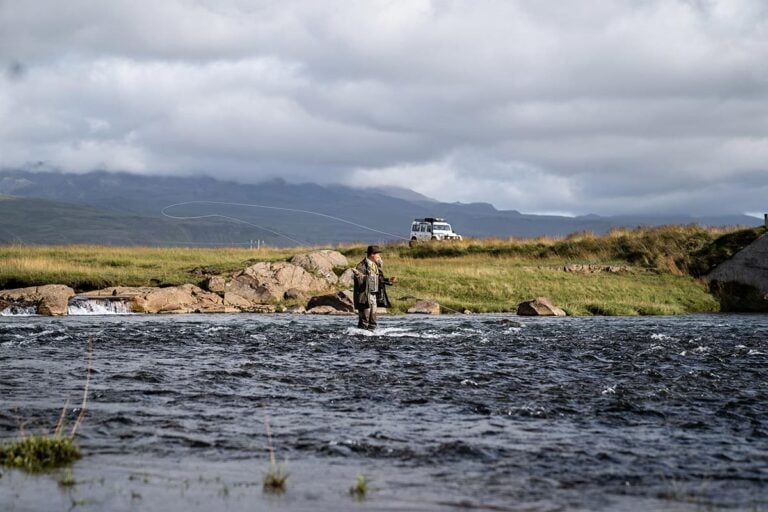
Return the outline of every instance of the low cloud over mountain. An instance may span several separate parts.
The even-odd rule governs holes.
[[[768,6],[760,0],[585,1],[574,4],[559,2],[463,2],[410,0],[406,2],[138,1],[6,1],[0,2],[0,112],[0,167],[84,171],[99,169],[147,174],[202,174],[254,183],[281,176],[291,182],[337,183],[360,187],[401,186],[443,201],[482,201],[522,211],[614,214],[651,212],[711,214],[766,210],[768,178]]]

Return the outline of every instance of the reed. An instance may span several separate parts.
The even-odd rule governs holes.
[[[349,492],[351,495],[360,500],[364,499],[367,495],[368,491],[368,481],[364,474],[358,474],[352,486],[350,487]]]
[[[265,473],[263,481],[263,491],[271,493],[281,493],[285,491],[287,481],[289,474],[282,465],[277,465],[276,460],[274,447],[272,441],[272,435],[266,405],[263,408],[264,421],[266,430],[268,445],[268,449],[270,456],[270,465]]]

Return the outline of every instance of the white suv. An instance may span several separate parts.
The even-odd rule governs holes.
[[[420,218],[414,219],[411,228],[410,241],[435,240],[462,240],[461,236],[453,232],[451,225],[446,222],[445,219],[428,217],[429,218]]]

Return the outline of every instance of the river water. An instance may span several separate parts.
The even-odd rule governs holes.
[[[203,510],[768,510],[768,317],[756,315],[616,318],[519,318],[512,316],[393,317],[385,319],[375,335],[352,328],[354,318],[244,315],[176,316],[0,317],[0,439],[13,439],[20,431],[50,432],[67,400],[69,425],[77,415],[85,377],[88,339],[93,341],[93,370],[87,414],[77,438],[85,457],[73,466],[74,486],[59,487],[60,473],[37,476],[0,468],[0,502],[3,510],[161,510],[165,512]],[[265,416],[271,428],[276,456],[290,474],[284,494],[265,493],[260,482],[269,465]],[[365,500],[354,499],[348,491],[358,473],[366,476],[370,489]]]

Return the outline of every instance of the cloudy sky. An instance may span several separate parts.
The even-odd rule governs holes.
[[[534,212],[600,213],[659,212],[715,213],[768,211],[768,3],[762,0],[419,1],[404,1],[112,0],[0,0],[0,168],[40,167],[79,172],[101,169],[148,174],[202,174],[254,183],[279,176],[293,182],[341,183],[357,186],[400,185],[445,201],[488,201],[500,208]]]

